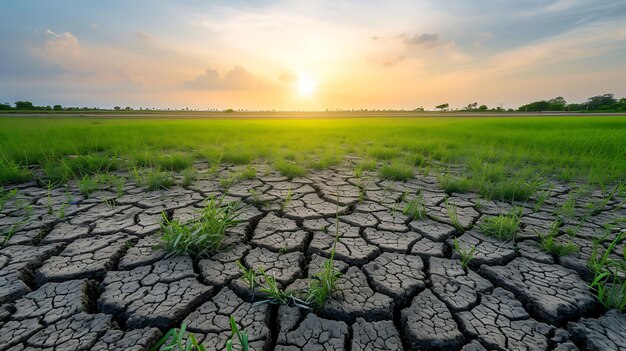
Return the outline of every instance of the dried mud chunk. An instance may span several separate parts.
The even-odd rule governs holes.
[[[484,265],[481,269],[481,274],[493,280],[497,286],[501,286],[515,293],[518,298],[526,305],[536,318],[551,324],[557,324],[586,314],[593,310],[597,305],[596,299],[589,291],[588,285],[573,271],[558,265],[553,265],[536,262],[521,257],[515,259],[505,266],[489,267]]]
[[[302,267],[304,262],[304,255],[300,252],[295,252],[282,254],[273,252],[263,248],[256,248],[251,251],[248,254],[244,259],[245,264],[249,267],[257,270],[260,268],[264,269],[269,276],[274,276],[278,282],[284,286],[288,285],[296,279],[302,276],[303,271]]]
[[[369,242],[377,246],[384,251],[393,251],[406,253],[414,243],[421,239],[420,235],[414,232],[398,232],[379,230],[371,228],[366,228],[363,234],[364,238]]]
[[[460,247],[464,249],[466,248],[477,247],[473,258],[469,264],[473,267],[477,267],[484,264],[489,265],[503,265],[514,259],[516,256],[514,243],[512,240],[506,241],[501,241],[499,239],[488,237],[473,230],[464,234],[457,239]],[[454,252],[452,257],[457,259],[459,258],[458,253]],[[452,243],[449,239],[448,246],[453,247]]]
[[[410,222],[409,227],[414,231],[433,241],[444,241],[457,231],[453,226],[443,223],[438,222],[430,219],[426,219],[424,220],[415,220]]]
[[[337,243],[336,248],[335,257],[348,263],[354,265],[363,264],[368,262],[380,253],[380,249],[376,246],[369,244],[361,237],[348,237],[342,236]],[[314,232],[312,241],[309,246],[308,253],[315,253],[326,257],[330,257],[331,251],[335,242],[335,235],[323,232]]]
[[[96,288],[96,283],[88,280],[75,280],[61,283],[48,283],[42,286],[38,289],[28,294],[14,304],[16,312],[10,317],[14,320],[22,320],[32,318],[39,318],[42,323],[46,325],[68,317],[79,312],[88,312],[91,308],[90,294],[94,292]]]
[[[457,316],[464,332],[478,339],[481,343],[489,348],[517,350],[549,350],[549,337],[553,331],[553,327],[530,318],[520,302],[516,300],[512,293],[501,288],[496,288],[491,295],[483,295],[481,303],[470,311],[459,312]]]
[[[266,248],[275,251],[282,251],[286,252],[297,251],[302,251],[308,239],[309,234],[302,230],[298,230],[295,220],[278,217],[271,213],[260,220],[252,235],[252,243],[258,246]]]
[[[221,286],[226,284],[242,275],[240,268],[236,263],[236,261],[241,259],[248,251],[249,247],[243,244],[241,244],[227,248],[222,251],[215,254],[208,259],[203,259],[198,263],[198,267],[205,283],[217,286]]]
[[[167,254],[167,252],[159,247],[162,243],[159,236],[149,236],[139,240],[136,244],[127,250],[125,254],[118,263],[118,269],[123,270],[129,270],[140,266],[152,264],[164,258]]]
[[[402,343],[399,334],[392,321],[382,321],[368,322],[361,318],[357,318],[356,322],[352,327],[353,331],[351,351],[391,351],[402,350]]]
[[[193,268],[191,258],[180,256],[161,261],[151,266],[138,267],[130,271],[109,271],[105,277],[103,284],[103,291],[98,301],[98,305],[103,313],[112,314],[127,318],[126,324],[130,328],[139,328],[149,326],[164,328],[170,327],[203,301],[209,298],[212,289],[197,282]]]
[[[430,278],[432,285],[432,291],[453,311],[467,310],[476,305],[479,300],[479,293],[489,292],[493,289],[493,285],[487,280],[470,270],[466,271],[462,268],[459,261],[433,257],[429,258],[429,268]]]
[[[345,344],[348,337],[348,327],[344,322],[338,321],[326,320],[318,317],[311,312],[294,330],[279,333],[277,341],[276,351],[298,351],[302,350],[321,351],[341,351],[345,350]]]
[[[394,302],[392,298],[383,294],[376,292],[369,287],[365,274],[355,267],[350,267],[348,271],[337,280],[336,285],[337,290],[333,295],[325,304],[323,310],[324,314],[334,319],[338,319],[348,321],[354,321],[358,316],[370,321],[374,320],[391,319],[392,317]]]
[[[82,238],[87,236],[90,228],[86,225],[76,225],[66,222],[61,222],[56,225],[42,240],[41,243],[63,242],[72,241],[76,239]]]
[[[626,315],[615,310],[611,310],[602,316],[596,319],[590,318],[583,318],[576,322],[569,322],[567,328],[573,340],[578,344],[583,346],[585,350],[595,351],[608,350],[626,350]]]
[[[32,280],[33,269],[41,265],[44,260],[57,253],[62,249],[62,244],[55,243],[52,244],[37,246],[38,247],[18,245],[9,246],[0,250],[0,304],[13,301],[21,297],[32,290],[26,283]]]
[[[39,286],[48,282],[56,282],[73,279],[88,278],[100,279],[108,270],[112,269],[127,247],[127,242],[134,238],[124,234],[118,234],[101,237],[79,239],[70,244],[57,256],[52,257],[44,263],[42,267],[36,272],[35,281]]]
[[[363,270],[368,277],[371,284],[375,290],[392,297],[398,302],[404,300],[418,291],[424,289],[425,285],[424,265],[422,259],[416,256],[412,256],[396,253],[384,253],[373,261],[363,266]]]
[[[87,314],[82,312],[69,318],[48,326],[26,341],[25,345],[45,349],[50,348],[56,350],[91,350],[98,338],[114,325],[113,324],[111,317],[104,314]]]
[[[268,304],[256,304],[245,302],[238,297],[234,292],[227,288],[225,288],[210,301],[203,304],[190,314],[187,317],[183,322],[188,325],[188,331],[206,335],[205,344],[208,349],[223,350],[225,341],[230,337],[231,333],[230,317],[233,317],[241,330],[246,329],[248,333],[250,343],[253,350],[264,350],[269,346],[270,338],[270,331],[269,327],[270,317]],[[215,342],[222,339],[223,343]]]
[[[108,330],[91,349],[91,351],[116,351],[120,350],[129,351],[148,351],[153,345],[157,343],[162,334],[157,328],[146,328],[144,329],[136,329],[125,332],[120,330]]]
[[[415,297],[412,302],[410,307],[406,308],[401,311],[401,320],[403,329],[411,349],[424,350],[455,350],[460,348],[463,344],[464,337],[459,330],[456,323],[446,305],[441,301],[429,290],[425,290]]]

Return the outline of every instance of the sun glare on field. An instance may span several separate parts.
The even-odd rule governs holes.
[[[301,77],[298,81],[296,87],[297,91],[299,95],[308,97],[313,95],[315,92],[316,88],[315,83],[314,81],[307,77]]]

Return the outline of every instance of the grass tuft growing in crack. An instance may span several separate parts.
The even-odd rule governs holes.
[[[249,338],[248,333],[246,329],[240,330],[237,326],[235,319],[231,315],[230,317],[231,335],[230,339],[226,342],[226,351],[233,351],[233,340],[236,335],[238,340],[241,347],[242,351],[249,351]]]
[[[206,347],[199,343],[193,333],[186,333],[187,325],[183,323],[180,329],[172,328],[149,350],[152,351],[206,351]]]
[[[460,220],[458,215],[457,208],[449,203],[447,197],[444,201],[444,205],[446,209],[449,218],[453,226],[457,231],[458,232],[464,232],[464,228]]]
[[[342,275],[334,264],[334,258],[336,250],[336,246],[339,241],[339,216],[338,205],[337,205],[335,217],[335,235],[332,249],[331,250],[330,258],[324,261],[322,269],[312,277],[307,288],[305,300],[307,304],[312,305],[318,309],[322,308],[327,300],[336,289],[336,282]],[[339,193],[337,190],[337,204],[339,201]]]
[[[463,269],[467,269],[469,263],[473,260],[476,249],[476,245],[471,246],[473,247],[467,248],[461,248],[457,238],[453,238],[453,246],[454,250],[460,257],[461,261],[461,265]]]
[[[626,311],[626,248],[623,248],[622,257],[617,253],[618,260],[611,257],[617,246],[623,242],[626,235],[622,230],[602,253],[600,250],[600,240],[594,241],[594,247],[588,263],[589,270],[595,275],[590,287],[595,293],[599,301],[608,309],[616,309],[619,311]],[[607,229],[607,233],[602,238],[606,238],[611,231]]]
[[[417,220],[421,220],[426,219],[426,209],[423,196],[420,191],[417,196],[417,197],[408,203],[405,207],[403,213],[412,219]]]
[[[521,218],[522,210],[519,208],[512,208],[507,214],[489,217],[485,218],[479,226],[482,233],[488,236],[497,238],[501,240],[510,240],[515,239],[518,230],[521,222]]]
[[[182,223],[176,219],[170,220],[167,216],[163,215],[164,220],[161,226],[163,233],[162,237],[163,247],[166,251],[176,254],[186,254],[196,258],[200,258],[207,257],[220,249],[225,238],[227,230],[241,221],[236,219],[241,212],[242,208],[239,202],[231,202],[227,204],[223,204],[224,196],[219,199],[212,197],[207,202],[197,218],[188,223]]]
[[[145,176],[145,183],[149,190],[164,190],[169,188],[175,184],[174,180],[169,173],[161,171],[152,170],[147,172]]]
[[[547,234],[545,235],[538,233],[540,240],[538,245],[540,249],[555,256],[564,256],[578,251],[579,247],[571,241],[571,240],[565,243],[560,242],[557,238],[559,229],[561,223],[558,219],[557,221],[553,222],[549,229]]]

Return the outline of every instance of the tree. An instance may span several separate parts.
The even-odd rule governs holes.
[[[0,105],[0,110],[8,110],[12,109],[11,105],[8,103],[3,103],[1,104]]]
[[[132,110],[132,108],[128,106],[123,109],[129,111]]]
[[[468,110],[472,110],[477,108],[478,104],[477,102],[473,102],[475,103],[471,103],[467,105],[466,109]]]
[[[610,109],[609,105],[610,106],[616,104],[617,100],[614,98],[614,94],[605,94],[597,96],[590,97],[587,102],[588,110],[594,110],[603,109]]]
[[[53,106],[53,110],[57,111],[62,110],[62,105],[58,104]]]
[[[434,108],[440,109],[441,111],[442,112],[449,107],[449,103],[446,103],[438,105]]]
[[[16,101],[15,104],[15,108],[19,110],[29,110],[33,109],[33,103],[29,101]]]
[[[228,109],[227,109],[223,112],[228,113],[234,113],[234,109],[230,108]]]
[[[540,101],[536,101],[523,106],[519,107],[518,111],[533,112],[537,112],[546,111],[548,108],[550,104],[548,101],[542,100]]]
[[[121,107],[120,106],[116,106],[115,105],[114,110],[121,110]]]
[[[481,104],[479,108],[478,106],[478,110],[481,111],[486,111],[488,110],[488,106],[483,104],[482,106]]]

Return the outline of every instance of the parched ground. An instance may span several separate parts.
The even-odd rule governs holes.
[[[19,185],[17,197],[8,201],[0,214],[0,232],[16,231],[0,250],[0,350],[148,350],[167,329],[185,324],[211,350],[222,350],[230,335],[229,316],[233,316],[248,331],[252,350],[626,350],[626,314],[604,310],[587,287],[590,279],[586,266],[595,239],[604,234],[604,225],[626,217],[626,210],[613,200],[580,225],[573,240],[581,248],[579,252],[559,258],[539,250],[537,232],[545,234],[556,217],[555,213],[576,189],[554,183],[541,207],[535,210],[533,204],[516,204],[524,208],[518,242],[502,241],[482,235],[477,225],[484,217],[509,212],[511,204],[477,198],[476,194],[445,195],[434,176],[419,175],[407,182],[381,181],[373,172],[356,179],[350,167],[319,171],[290,181],[262,165],[257,165],[257,178],[236,183],[228,189],[226,201],[241,200],[247,205],[239,218],[245,221],[230,230],[225,250],[195,262],[189,257],[168,255],[159,247],[161,212],[184,221],[190,219],[208,197],[224,194],[219,179],[239,169],[225,166],[215,175],[207,175],[208,164],[195,164],[201,178],[186,188],[176,186],[164,191],[149,191],[128,181],[120,198],[113,189],[102,189],[85,199],[74,184],[49,190],[33,182]],[[240,259],[247,267],[263,268],[285,288],[298,291],[330,255],[336,230],[341,235],[336,251],[336,265],[342,272],[337,291],[321,310],[314,313],[296,307],[256,304],[235,262]],[[466,271],[452,250],[451,237],[456,236],[462,247],[476,246],[476,256]],[[413,220],[403,214],[403,208],[421,192],[429,219]],[[567,227],[576,227],[586,211],[582,203],[564,218],[558,241],[568,242]],[[457,231],[452,225],[443,201],[446,197],[457,213],[465,231]],[[602,244],[607,245],[626,225],[618,221]],[[602,198],[598,192],[585,194],[585,202]]]

